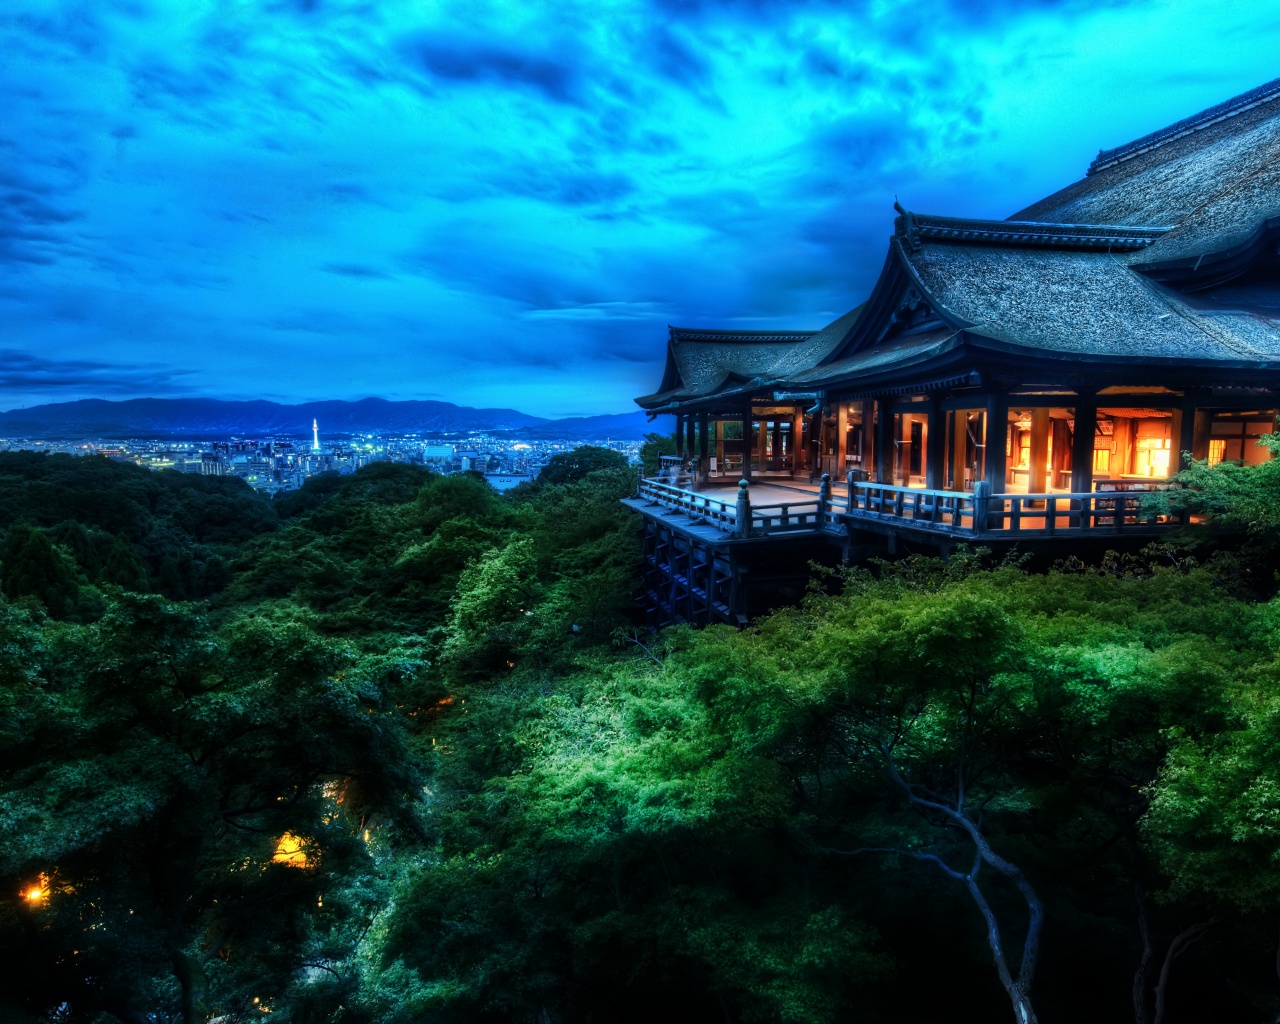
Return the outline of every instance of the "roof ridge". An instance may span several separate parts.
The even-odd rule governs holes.
[[[685,328],[668,325],[671,341],[728,341],[742,343],[780,341],[805,341],[819,332],[812,330],[740,330]]]
[[[1267,83],[1121,146],[1108,150],[1101,150],[1086,171],[1086,177],[1105,170],[1154,149],[1262,105],[1280,98],[1280,78]]]
[[[1147,247],[1172,228],[1161,226],[1098,225],[966,218],[913,213],[903,209],[895,221],[895,234],[904,238],[910,247],[917,248],[922,240],[958,243],[976,242],[980,243],[1076,249],[1102,249],[1112,251],[1131,251]]]

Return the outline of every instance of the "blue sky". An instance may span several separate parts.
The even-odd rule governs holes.
[[[1094,154],[1280,75],[1280,7],[1270,3],[967,0],[849,3],[748,0],[559,0],[555,3],[405,0],[3,0],[0,13],[0,408],[85,397],[436,398],[552,416],[620,412],[657,385],[668,325],[816,329],[863,300],[883,260],[894,198],[921,212],[1003,217],[1080,176]]]

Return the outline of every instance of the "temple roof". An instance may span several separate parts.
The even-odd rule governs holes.
[[[844,336],[843,326],[859,312],[855,310],[819,331],[746,331],[669,327],[668,357],[662,385],[657,393],[635,399],[644,408],[656,408],[677,401],[686,401],[723,391],[728,386],[782,379],[820,361]]]
[[[900,247],[917,284],[942,317],[973,336],[1038,351],[1102,359],[1238,362],[1280,362],[1280,321],[1252,313],[1193,309],[1175,292],[1138,274],[1119,258],[1109,253],[926,243],[914,251]]]
[[[1172,229],[1164,226],[1132,227],[1121,225],[1076,224],[1010,220],[985,220],[938,216],[908,212],[899,207],[900,216],[895,223],[895,232],[913,247],[923,240],[947,241],[960,243],[1023,246],[1124,252],[1147,248]]]
[[[1013,220],[1169,227],[1173,228],[1132,260],[1138,266],[1218,253],[1244,244],[1265,222],[1280,215],[1280,79],[1126,145],[1100,153],[1084,178],[1014,215]]]
[[[1084,178],[1001,222],[899,211],[886,265],[867,302],[816,333],[671,330],[667,370],[659,393],[636,401],[649,409],[762,387],[847,388],[926,364],[954,373],[961,346],[1074,360],[1252,367],[1277,371],[1280,363],[1280,98],[1280,79],[1098,156]]]
[[[889,342],[864,349],[855,354],[807,369],[791,378],[790,384],[817,386],[833,380],[869,374],[886,367],[903,368],[933,359],[958,346],[958,330],[942,329]]]

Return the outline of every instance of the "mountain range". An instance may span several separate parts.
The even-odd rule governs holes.
[[[325,401],[288,405],[267,401],[226,401],[215,399],[139,399],[120,401],[93,399],[34,406],[0,413],[0,437],[84,438],[218,438],[227,436],[310,435],[313,419],[319,423],[322,436],[368,433],[442,433],[484,431],[542,438],[634,440],[656,429],[643,411],[601,416],[549,419],[528,415],[512,409],[478,409],[441,401],[394,401],[372,398],[358,401]]]

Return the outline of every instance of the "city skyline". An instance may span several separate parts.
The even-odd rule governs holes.
[[[423,5],[305,0],[209,7],[168,1],[106,6],[15,0],[0,17],[0,87],[10,99],[0,141],[6,156],[0,175],[0,407],[93,398],[444,399],[471,406],[510,406],[544,418],[621,413],[653,385],[666,324],[815,330],[863,300],[878,271],[895,195],[910,209],[999,218],[1080,177],[1099,145],[1116,145],[1275,77],[1280,21],[1258,5],[1191,2],[872,5],[641,2],[518,8],[502,4]]]

